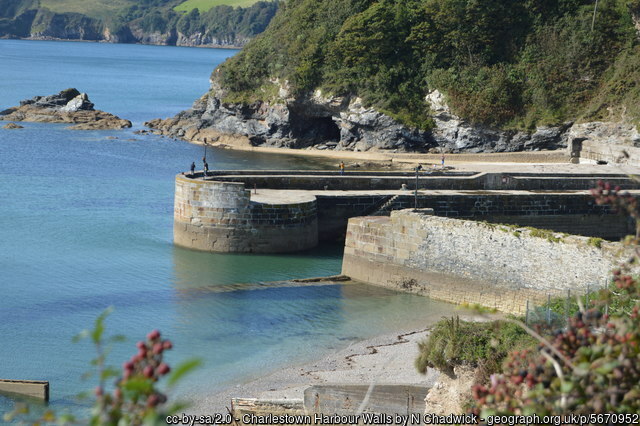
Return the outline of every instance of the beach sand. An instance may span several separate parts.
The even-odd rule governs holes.
[[[395,333],[382,335],[358,342],[314,362],[285,368],[247,383],[238,384],[229,388],[222,392],[195,398],[189,410],[190,414],[226,413],[226,407],[231,407],[231,398],[288,399],[302,399],[304,390],[310,386],[318,384],[385,384],[407,384],[431,386],[438,380],[440,373],[435,370],[429,370],[426,375],[419,374],[413,364],[418,355],[418,342],[424,340],[429,335],[429,328],[416,330],[401,330]],[[480,321],[488,319],[479,315],[463,314],[460,319]]]

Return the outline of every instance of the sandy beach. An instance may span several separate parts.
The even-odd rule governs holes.
[[[226,413],[226,407],[230,407],[232,398],[287,399],[302,399],[304,390],[309,386],[320,384],[407,384],[432,386],[438,379],[441,373],[430,369],[426,375],[419,374],[413,365],[418,353],[418,342],[424,340],[429,335],[429,328],[400,330],[392,334],[382,335],[354,343],[348,347],[338,351],[314,362],[288,367],[252,381],[234,386],[222,392],[203,396],[192,401],[192,405],[188,411],[192,414]],[[483,321],[486,317],[460,313],[461,319]]]
[[[256,380],[229,388],[223,392],[205,396],[201,399],[195,400],[190,410],[193,414],[222,413],[226,412],[226,407],[230,407],[231,398],[288,399],[302,399],[304,390],[313,384],[331,383],[368,384],[374,381],[378,383],[433,384],[439,375],[435,370],[423,376],[416,371],[413,364],[418,354],[417,342],[422,340],[428,336],[428,329],[421,330],[405,330],[398,333],[379,336],[355,343],[346,348],[312,363],[288,367]]]

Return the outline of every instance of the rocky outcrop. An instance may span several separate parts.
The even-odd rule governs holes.
[[[211,92],[195,102],[192,108],[166,120],[154,120],[146,124],[158,133],[172,137],[201,142],[214,142],[224,135],[248,140],[254,146],[301,148],[313,147],[323,149],[362,151],[379,150],[398,152],[505,152],[562,148],[567,146],[567,131],[572,123],[556,127],[542,127],[533,132],[505,131],[469,123],[453,114],[445,103],[444,96],[435,90],[426,99],[431,105],[436,126],[431,132],[407,127],[389,116],[367,105],[359,97],[325,97],[320,90],[303,97],[293,97],[286,84],[273,79],[272,84],[277,85],[278,97],[275,101],[261,101],[250,104],[225,102],[226,92],[213,79]]]
[[[106,112],[94,109],[94,105],[89,99],[86,93],[81,93],[76,89],[66,89],[57,94],[49,96],[37,96],[31,99],[21,101],[19,106],[10,108],[0,113],[0,120],[15,121],[60,123],[73,123],[68,129],[81,130],[120,129],[131,127],[131,122]]]
[[[451,414],[461,414],[465,412],[464,407],[472,398],[472,387],[475,381],[477,370],[467,365],[455,366],[452,374],[438,374],[438,380],[429,390],[425,398],[425,414],[434,414],[444,416]]]
[[[449,152],[467,152],[471,153],[486,152],[507,152],[539,150],[543,149],[550,150],[567,147],[567,132],[573,123],[567,123],[561,126],[551,127],[538,127],[535,132],[529,132],[510,130],[504,131],[477,124],[473,124],[452,113],[445,100],[445,96],[436,89],[427,95],[426,99],[431,108],[436,126],[432,132],[432,136],[438,146]]]
[[[636,34],[640,37],[640,3],[636,0],[635,0],[628,3],[627,6],[629,10],[631,15],[632,21],[636,30]]]
[[[575,163],[584,162],[593,162],[625,165],[640,166],[640,135],[635,125],[625,123],[607,122],[587,122],[573,125],[567,135],[568,145],[571,161]]]
[[[1,128],[6,129],[21,129],[24,127],[22,126],[12,122],[11,122],[9,123],[8,123]]]

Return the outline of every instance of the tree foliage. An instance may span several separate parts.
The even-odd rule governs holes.
[[[270,27],[239,54],[222,65],[219,73],[223,87],[247,99],[265,97],[262,88],[272,78],[289,81],[295,94],[304,94],[319,88],[336,95],[358,95],[367,103],[419,127],[428,126],[429,110],[424,100],[427,93],[435,88],[445,92],[454,111],[470,121],[506,128],[526,128],[595,116],[610,105],[612,80],[630,85],[638,83],[628,64],[624,69],[620,58],[631,55],[635,59],[637,39],[630,11],[625,0],[600,0],[592,29],[594,6],[592,0],[515,0],[511,1],[445,0],[289,0],[274,19]],[[623,100],[631,111],[638,98]]]
[[[543,335],[538,349],[517,351],[510,354],[501,373],[492,376],[487,383],[477,384],[472,391],[475,403],[473,411],[485,418],[490,415],[527,415],[531,414],[546,415],[587,415],[587,423],[593,424],[630,423],[633,419],[624,415],[640,412],[640,292],[640,281],[634,271],[640,261],[638,246],[640,240],[638,234],[628,237],[626,243],[633,248],[633,256],[620,268],[613,271],[611,285],[600,292],[593,302],[594,306],[590,309],[583,306],[570,320],[567,326]],[[592,191],[598,204],[610,204],[639,223],[640,213],[637,200],[632,196],[604,183],[599,183],[598,187]],[[623,417],[605,417],[618,414]]]

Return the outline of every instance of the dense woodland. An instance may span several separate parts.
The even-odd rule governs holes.
[[[260,1],[249,7],[242,8],[223,5],[214,7],[202,13],[197,9],[186,12],[175,11],[174,7],[183,0],[150,0],[126,1],[122,3],[123,7],[101,10],[99,5],[91,6],[92,0],[88,0],[86,13],[51,11],[38,0],[0,0],[0,37],[18,38],[35,37],[43,37],[91,40],[104,40],[106,32],[116,37],[114,41],[125,42],[139,42],[135,32],[173,34],[167,38],[170,42],[179,33],[186,37],[199,33],[214,38],[226,40],[247,40],[263,32],[277,11],[278,1]]]
[[[247,45],[241,53],[225,63],[220,71],[222,85],[228,90],[228,99],[250,101],[278,93],[269,88],[269,79],[275,77],[289,81],[295,93],[303,95],[316,87],[334,95],[358,95],[371,105],[410,125],[428,129],[433,124],[424,97],[432,88],[444,92],[453,111],[472,122],[504,128],[530,129],[536,126],[585,119],[605,119],[637,121],[640,116],[640,54],[634,20],[639,0],[598,0],[597,7],[593,0],[287,0],[266,31]]]

